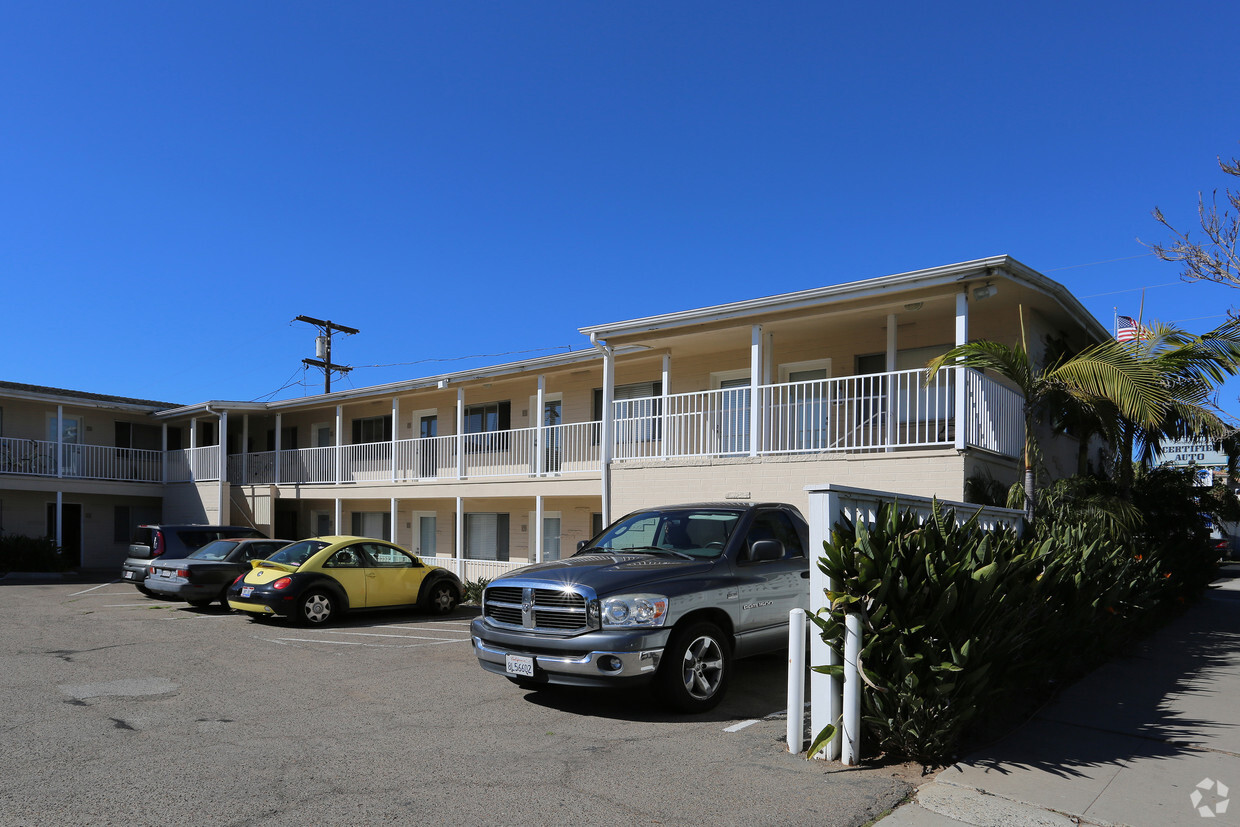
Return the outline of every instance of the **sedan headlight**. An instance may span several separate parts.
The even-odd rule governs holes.
[[[602,628],[661,627],[667,616],[669,601],[665,596],[650,594],[632,594],[606,598],[601,601]]]

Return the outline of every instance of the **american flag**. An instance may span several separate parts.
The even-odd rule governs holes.
[[[1140,325],[1132,318],[1128,316],[1120,315],[1116,317],[1116,337],[1117,341],[1122,342],[1137,340],[1140,334]]]

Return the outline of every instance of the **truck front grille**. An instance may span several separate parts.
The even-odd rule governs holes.
[[[484,592],[483,616],[495,626],[558,634],[573,634],[589,631],[588,611],[588,598],[579,592],[530,586],[499,585],[486,588]]]

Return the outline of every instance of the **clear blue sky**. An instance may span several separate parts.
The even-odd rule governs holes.
[[[1237,289],[1179,283],[1177,267],[1155,260],[1138,241],[1166,240],[1149,211],[1157,204],[1179,225],[1194,226],[1197,193],[1237,183],[1218,172],[1216,156],[1240,156],[1240,75],[1235,58],[1240,3],[1091,3],[577,2],[72,2],[15,0],[0,5],[0,258],[5,354],[0,379],[176,402],[264,399],[302,376],[300,359],[313,356],[313,328],[290,321],[301,313],[359,328],[361,335],[336,339],[335,361],[358,367],[333,387],[365,386],[588,346],[577,327],[1005,254],[1066,284],[1108,328],[1114,309],[1135,316],[1145,290],[1145,314],[1197,331],[1213,328],[1240,299]],[[321,391],[321,375],[310,371],[274,398]],[[1231,384],[1223,403],[1240,412]]]

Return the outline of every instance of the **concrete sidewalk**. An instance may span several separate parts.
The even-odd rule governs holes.
[[[1177,825],[1240,825],[1240,801],[1228,802],[1233,792],[1240,799],[1240,567],[1227,567],[1206,598],[1142,643],[1135,653],[1107,664],[1075,684],[1029,722],[993,746],[945,770],[917,790],[915,799],[880,821],[881,827],[949,827],[953,825],[1020,827],[1024,825],[1124,825],[1128,827],[1173,827]]]

